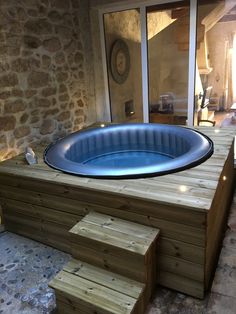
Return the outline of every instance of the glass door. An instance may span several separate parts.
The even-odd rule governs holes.
[[[199,1],[198,6],[198,16],[197,31],[198,35],[197,50],[197,65],[195,91],[195,125],[215,126],[236,126],[236,85],[235,81],[236,75],[236,4],[235,0],[213,0],[211,1]]]
[[[141,40],[140,17],[140,9],[131,9],[110,13],[105,13],[103,16],[104,22],[105,42],[108,78],[108,84],[110,100],[111,114],[111,122],[143,122],[142,82],[141,55]]]
[[[147,7],[147,30],[148,52],[149,91],[149,118],[150,122],[183,125],[187,123],[188,109],[188,84],[189,62],[189,36],[190,14],[190,1],[180,2],[171,3],[152,6]]]

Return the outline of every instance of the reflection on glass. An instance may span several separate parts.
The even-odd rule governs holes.
[[[166,123],[171,124],[186,124],[187,116],[188,87],[189,43],[189,2],[186,0],[184,5],[179,2],[149,7],[147,11],[148,50],[149,82],[149,104],[150,122]]]
[[[141,41],[140,18],[140,14],[139,10],[134,9],[124,11],[104,14],[104,20],[107,63],[110,99],[111,107],[111,117],[113,122],[143,122],[142,91],[141,57]]]
[[[229,126],[236,125],[235,111],[236,107],[236,47],[236,4],[235,0],[215,0],[211,1],[200,1],[198,8],[198,17],[197,30],[198,34],[197,51],[197,67],[195,93],[195,124],[211,126],[215,124],[217,126]]]

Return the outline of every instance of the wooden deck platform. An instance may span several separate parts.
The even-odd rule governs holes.
[[[7,161],[0,163],[0,197],[6,229],[27,236],[71,253],[68,230],[91,210],[124,219],[155,227],[161,230],[157,262],[158,282],[167,287],[201,298],[208,287],[215,264],[228,206],[230,204],[234,179],[233,144],[235,133],[234,129],[220,129],[200,127],[199,130],[209,136],[214,141],[214,153],[210,159],[194,168],[173,174],[157,177],[142,179],[116,180],[107,180],[84,178],[68,175],[52,169],[43,163],[42,155],[43,149],[38,149],[39,164],[32,166],[27,165],[22,155]]]

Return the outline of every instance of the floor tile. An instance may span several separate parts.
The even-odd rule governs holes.
[[[55,298],[53,289],[48,287],[48,283],[63,267],[66,262],[70,259],[69,255],[37,242],[8,232],[0,233],[0,314],[15,313],[20,314],[25,313],[39,314],[37,313],[45,314],[49,313],[55,306]]]
[[[229,248],[223,247],[219,260],[215,275],[213,282],[211,291],[222,295],[234,297],[236,296],[236,249]]]
[[[230,229],[228,229],[225,234],[225,236],[223,242],[223,246],[227,248],[235,249],[236,251],[236,229],[235,231]]]
[[[168,306],[172,303],[176,296],[177,292],[175,292],[171,290],[163,288],[164,287],[157,286],[157,288],[154,294],[153,298],[150,303],[146,312],[146,314],[158,314],[167,313],[168,311]]]
[[[212,293],[210,297],[206,311],[206,314],[235,314],[236,312],[236,298],[220,295],[221,294]]]

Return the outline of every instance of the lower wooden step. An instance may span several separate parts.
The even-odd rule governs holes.
[[[55,290],[57,302],[57,309],[58,313],[73,313],[90,314],[94,313],[101,314],[110,314],[114,313],[118,314],[125,313],[139,314],[144,313],[145,302],[144,295],[145,285],[130,279],[80,261],[72,259],[54,279],[50,282],[50,286]]]

